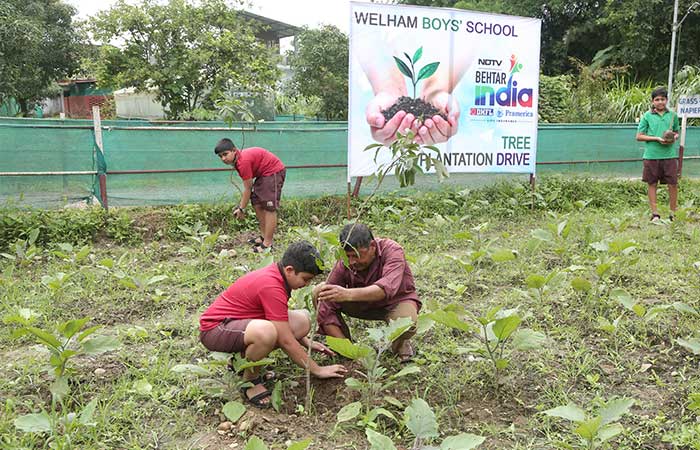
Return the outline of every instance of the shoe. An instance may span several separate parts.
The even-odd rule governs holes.
[[[661,216],[658,214],[652,214],[651,220],[649,220],[653,223],[657,223],[661,220]]]
[[[271,401],[264,401],[272,396],[272,394],[265,386],[263,391],[252,397],[248,397],[247,391],[250,387],[247,383],[246,386],[240,388],[240,392],[243,399],[247,402],[258,408],[263,409],[267,409],[271,407]],[[257,378],[248,382],[253,384],[253,387],[260,385],[264,386],[264,382],[261,378]]]
[[[672,214],[670,215],[669,216],[669,221],[672,221],[670,222],[674,221],[675,216]]]
[[[273,245],[271,245],[267,246],[261,243],[253,246],[252,249],[253,253],[265,253],[268,248],[271,252],[273,248]]]
[[[262,236],[258,236],[247,240],[248,243],[252,245],[258,245],[262,244],[263,240],[263,238]]]

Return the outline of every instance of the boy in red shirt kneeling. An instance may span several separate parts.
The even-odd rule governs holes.
[[[343,377],[347,370],[343,365],[320,366],[309,358],[303,346],[319,352],[334,355],[331,351],[321,343],[311,341],[307,336],[311,326],[309,313],[305,310],[288,310],[287,303],[292,290],[307,286],[320,271],[317,264],[318,252],[310,243],[302,241],[290,245],[285,252],[281,261],[249,273],[236,280],[228,289],[221,293],[200,317],[200,340],[205,347],[212,351],[233,353],[240,352],[250,361],[260,361],[276,348],[280,348],[298,365],[303,368],[309,367],[311,374],[319,378]],[[244,370],[243,378],[255,385],[242,391],[243,398],[257,407],[266,408],[270,406],[270,392],[265,386],[265,375],[260,376],[258,367]]]

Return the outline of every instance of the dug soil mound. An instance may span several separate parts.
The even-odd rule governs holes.
[[[446,115],[441,112],[432,105],[419,98],[415,99],[407,96],[402,96],[398,98],[397,102],[387,109],[381,112],[387,121],[391,119],[397,112],[402,110],[413,115],[422,120],[438,115],[447,120]]]

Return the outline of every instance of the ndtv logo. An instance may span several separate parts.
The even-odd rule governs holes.
[[[477,63],[481,66],[495,66],[499,67],[503,64],[501,60],[493,59],[485,59],[479,58]]]

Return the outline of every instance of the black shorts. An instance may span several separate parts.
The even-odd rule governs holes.
[[[649,184],[655,184],[659,182],[662,184],[676,185],[678,182],[678,158],[672,158],[668,159],[643,160],[643,170],[642,181],[643,181]]]

